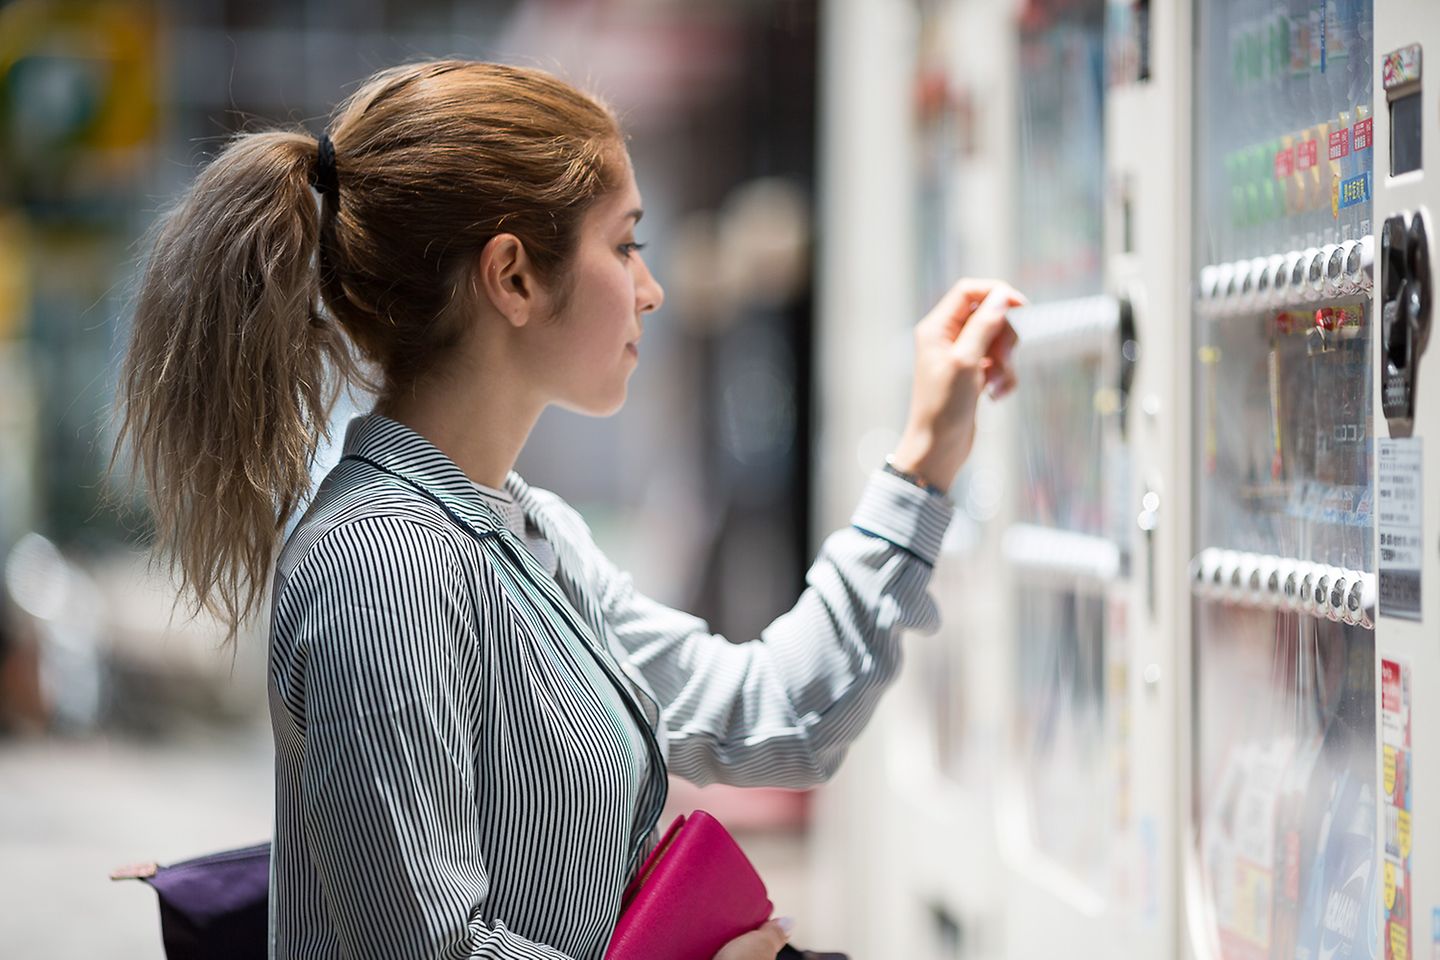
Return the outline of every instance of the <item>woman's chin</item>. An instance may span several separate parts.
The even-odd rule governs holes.
[[[601,418],[612,416],[622,410],[628,395],[628,384],[622,384],[618,394],[604,397],[588,398],[581,400],[567,400],[557,401],[556,405],[572,412],[586,416]]]

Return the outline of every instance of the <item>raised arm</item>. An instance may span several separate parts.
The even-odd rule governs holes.
[[[694,782],[803,787],[823,781],[834,772],[849,744],[863,727],[900,662],[899,632],[907,628],[928,631],[938,627],[937,609],[925,590],[951,511],[949,502],[887,473],[875,473],[853,517],[853,525],[828,537],[807,575],[807,586],[795,606],[749,642],[737,644],[711,632],[704,620],[662,605],[638,592],[631,579],[596,554],[603,608],[610,626],[662,703],[669,734],[670,770]]]

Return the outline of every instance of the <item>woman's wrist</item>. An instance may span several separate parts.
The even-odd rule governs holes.
[[[961,464],[953,451],[961,445],[940,443],[926,431],[907,431],[894,451],[886,460],[892,471],[903,475],[922,486],[944,492],[952,486]]]
[[[912,485],[923,490],[927,493],[943,497],[948,495],[947,491],[931,483],[915,473],[904,470],[897,466],[893,456],[886,456],[882,468],[885,472],[907,482]]]

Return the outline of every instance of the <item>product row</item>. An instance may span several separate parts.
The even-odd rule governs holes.
[[[1207,266],[1200,270],[1197,293],[1201,310],[1213,314],[1247,313],[1258,309],[1334,299],[1368,292],[1373,284],[1374,238],[1367,236],[1361,239],[1332,243],[1319,247]]]
[[[1368,233],[1374,157],[1374,126],[1368,105],[1360,104],[1325,121],[1228,152],[1220,158],[1229,204],[1228,221],[1217,222],[1222,257],[1266,248],[1318,245],[1327,235],[1352,240]]]
[[[1191,574],[1194,594],[1200,598],[1251,607],[1295,611],[1341,623],[1370,627],[1376,598],[1376,577],[1371,573],[1277,556],[1210,548],[1203,551],[1192,561]]]

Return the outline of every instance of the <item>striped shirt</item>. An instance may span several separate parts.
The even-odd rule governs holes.
[[[731,644],[699,619],[647,599],[596,547],[584,522],[563,500],[510,474],[504,487],[555,554],[554,573],[543,566],[455,463],[421,436],[394,420],[370,413],[350,422],[340,463],[329,473],[281,553],[274,586],[268,687],[276,750],[276,827],[271,869],[270,954],[278,958],[602,958],[626,882],[650,845],[665,797],[667,770],[694,782],[807,787],[829,778],[900,664],[899,630],[938,628],[938,613],[925,588],[952,510],[948,502],[884,472],[873,474],[849,527],[827,537],[796,606],[747,643]]]

